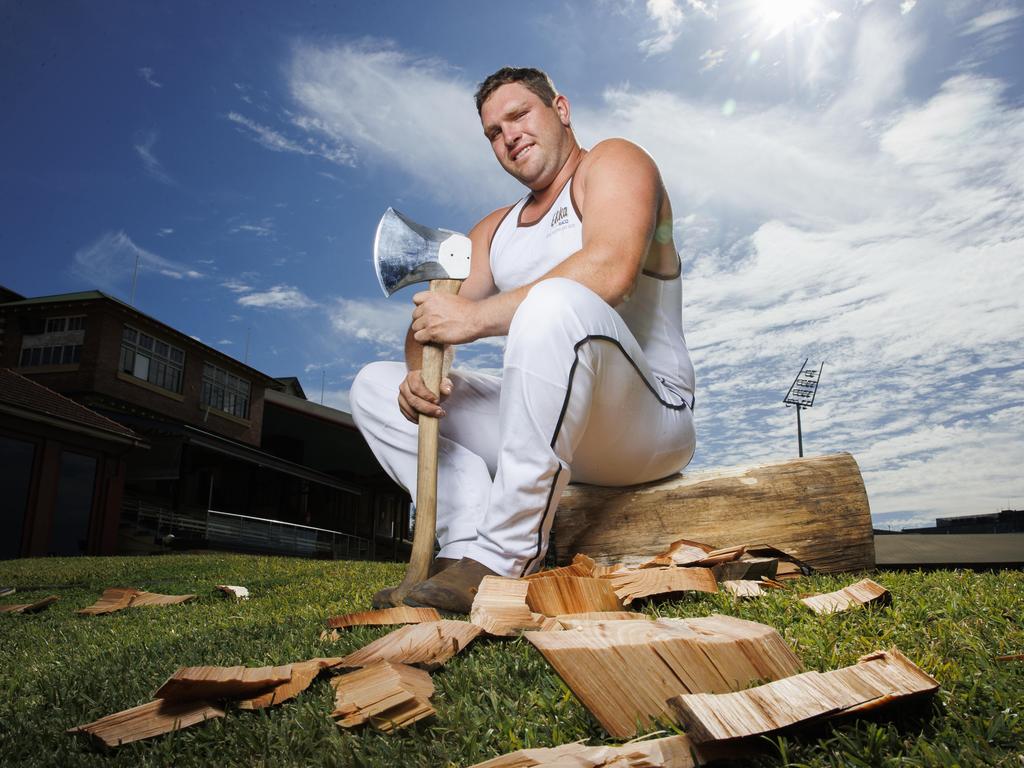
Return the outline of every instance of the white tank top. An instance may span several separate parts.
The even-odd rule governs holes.
[[[521,220],[529,195],[521,199],[501,220],[492,238],[489,255],[493,280],[499,291],[508,291],[536,280],[582,247],[582,217],[574,200],[571,178],[563,187],[551,207],[534,224],[524,225]],[[645,271],[639,275],[631,295],[616,308],[640,345],[653,372],[669,391],[679,395],[679,400],[692,408],[694,396],[694,371],[686,345],[682,325],[681,267],[674,277],[661,277]]]

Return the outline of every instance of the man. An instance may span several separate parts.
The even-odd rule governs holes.
[[[672,241],[672,211],[656,165],[642,149],[623,139],[604,140],[588,151],[577,144],[570,118],[570,104],[543,72],[530,68],[503,68],[483,81],[475,97],[484,132],[500,165],[530,190],[524,198],[485,217],[469,232],[473,247],[470,273],[457,296],[420,291],[405,345],[406,363],[373,363],[362,370],[352,385],[351,400],[354,419],[383,467],[403,488],[416,488],[416,426],[419,413],[442,417],[440,424],[437,533],[440,549],[428,580],[413,588],[404,602],[466,614],[483,575],[523,576],[542,565],[558,500],[569,480],[615,487],[654,480],[680,471],[692,458],[695,442],[692,416],[694,377],[681,326],[680,262]],[[492,336],[507,336],[502,378],[455,369],[442,384],[440,401],[424,386],[419,368],[423,343],[457,345]],[[390,589],[374,596],[377,606],[390,604]]]

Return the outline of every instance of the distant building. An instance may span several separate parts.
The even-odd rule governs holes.
[[[1024,510],[1003,510],[996,513],[937,518],[935,527],[917,528],[904,528],[901,533],[910,533],[927,535],[932,534],[964,534],[1005,533],[1024,533]]]
[[[0,558],[49,555],[110,554],[116,550],[127,455],[145,447],[145,441],[126,427],[6,368],[0,368],[0,522],[4,526],[0,541]]]
[[[120,549],[151,549],[154,542],[367,557],[375,555],[379,538],[388,552],[401,556],[401,542],[408,536],[407,523],[394,526],[393,516],[407,517],[408,497],[388,480],[345,413],[308,403],[297,378],[275,379],[99,291],[30,298],[0,288],[0,364],[126,428],[137,444],[126,454],[120,522]],[[27,435],[23,425],[8,423],[15,416],[0,414],[0,436],[41,448],[43,435]],[[37,548],[22,553],[40,554]]]

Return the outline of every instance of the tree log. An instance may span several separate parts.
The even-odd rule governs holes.
[[[577,552],[585,554],[601,564],[621,563],[636,564],[665,550],[674,540],[686,538],[719,548],[739,544],[768,544],[788,553],[823,573],[875,568],[874,542],[868,500],[858,465],[851,454],[847,453],[768,464],[689,472],[662,481],[629,487],[569,486],[562,498],[554,521],[553,544],[557,564],[569,563]]]

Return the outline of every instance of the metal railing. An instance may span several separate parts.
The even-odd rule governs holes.
[[[219,546],[235,549],[337,559],[361,559],[370,557],[370,543],[367,539],[343,532],[275,520],[209,510],[199,511],[198,515],[184,514],[142,501],[126,499],[123,506],[123,522],[132,517],[138,527],[150,530],[159,538],[171,534],[184,539],[200,539]]]

